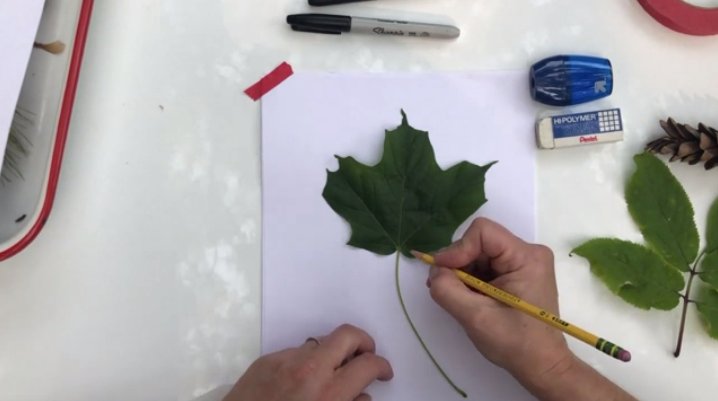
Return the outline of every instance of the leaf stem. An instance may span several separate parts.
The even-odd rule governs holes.
[[[395,265],[395,281],[397,292],[402,309],[415,335],[425,351],[441,374],[447,381],[462,397],[467,398],[467,394],[452,381],[444,371],[431,353],[418,332],[412,320],[409,315],[404,302],[400,286],[399,275],[399,269],[401,253],[397,248],[397,255]]]
[[[695,274],[691,272],[690,279],[689,277],[686,293],[684,300],[681,320],[678,339],[676,349],[674,353],[674,357],[678,358],[680,356],[682,345],[684,333],[686,319],[688,306],[689,303],[687,298],[690,294],[693,279],[695,276]]]
[[[703,250],[696,260],[689,273],[690,274],[686,289],[685,295],[683,295],[683,306],[680,326],[678,339],[676,348],[674,353],[674,357],[678,358],[680,356],[684,334],[688,307],[688,305],[694,301],[690,299],[690,297],[693,281],[695,276],[699,274],[697,271],[700,260],[703,258],[706,252]]]

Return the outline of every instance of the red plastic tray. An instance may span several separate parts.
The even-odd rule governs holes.
[[[41,232],[51,212],[58,183],[74,102],[94,0],[77,0],[63,1],[47,0],[38,32],[37,41],[46,43],[61,39],[66,45],[65,51],[57,56],[35,48],[29,64],[17,106],[29,113],[31,120],[25,133],[32,143],[29,154],[19,165],[24,178],[14,177],[0,188],[0,261],[8,259],[25,249]]]

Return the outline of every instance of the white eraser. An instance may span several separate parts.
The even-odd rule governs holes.
[[[596,144],[601,143],[622,141],[624,137],[622,116],[620,109],[612,109],[590,112],[554,116],[541,119],[536,124],[537,146],[542,149],[549,149]]]

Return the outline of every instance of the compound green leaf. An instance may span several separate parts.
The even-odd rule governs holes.
[[[690,201],[684,189],[665,164],[651,153],[644,153],[635,156],[634,161],[638,168],[631,178],[626,190],[626,199],[630,213],[648,243],[666,262],[682,271],[687,272],[698,255],[699,237],[694,217],[694,211]]]
[[[701,271],[700,276],[703,281],[718,289],[718,198],[712,206],[708,215],[708,221],[706,235],[707,244],[706,247],[706,254],[701,263]]]
[[[706,255],[701,263],[701,267],[700,278],[705,282],[709,284],[718,289],[718,249],[711,252],[706,254]]]
[[[338,157],[339,169],[334,172],[329,172],[323,196],[333,210],[350,223],[352,232],[349,245],[383,255],[389,255],[398,251],[411,258],[410,250],[432,252],[449,245],[457,228],[487,201],[484,190],[485,176],[493,163],[481,167],[464,161],[444,171],[437,163],[428,133],[411,127],[408,123],[406,115],[402,109],[402,124],[393,131],[386,130],[382,160],[377,165],[367,166],[350,157]]]
[[[706,326],[706,330],[711,337],[718,340],[718,290],[708,287],[704,287],[696,304],[697,309],[701,315],[702,319]]]
[[[662,260],[660,256],[650,249],[644,246],[630,242],[616,239],[598,238],[587,242],[573,250],[574,254],[584,257],[589,261],[593,274],[600,278],[611,291],[629,303],[641,309],[648,310],[652,308],[660,310],[670,310],[676,307],[679,303],[680,298],[679,293],[686,285],[682,274]]]
[[[707,252],[718,251],[718,199],[716,199],[713,204],[709,211],[708,217],[708,221],[706,234],[707,248],[706,247]]]

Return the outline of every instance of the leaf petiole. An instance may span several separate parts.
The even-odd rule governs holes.
[[[699,274],[697,271],[700,262],[707,252],[705,250],[699,254],[689,272],[690,275],[687,283],[685,295],[682,296],[684,302],[681,319],[677,344],[676,349],[674,353],[674,357],[678,358],[681,352],[683,339],[687,314],[688,306],[691,303],[695,303],[695,301],[690,299],[690,296],[694,277]]]
[[[441,374],[447,381],[462,397],[467,398],[467,394],[452,381],[441,367],[429,350],[416,328],[412,320],[409,315],[404,302],[400,286],[399,273],[400,260],[401,256],[401,252],[398,248],[395,265],[395,281],[398,297],[403,311],[410,325],[412,330],[425,351]]]

